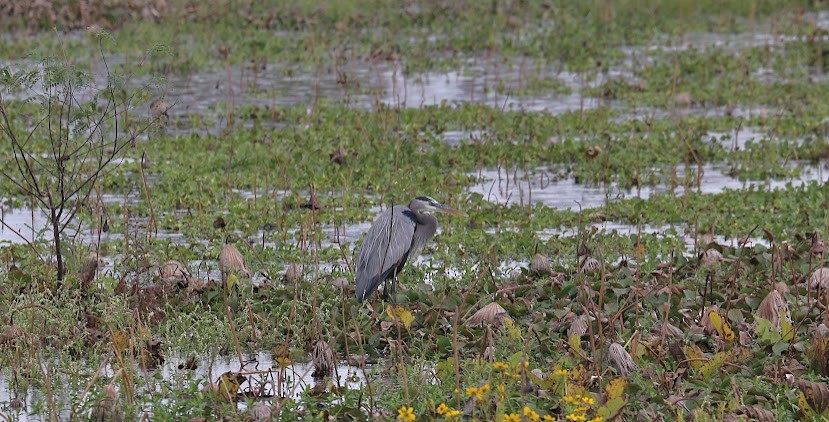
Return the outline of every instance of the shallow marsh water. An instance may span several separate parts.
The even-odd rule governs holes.
[[[329,391],[334,387],[338,390],[342,388],[358,389],[365,385],[365,375],[372,370],[370,365],[365,369],[339,362],[334,369],[333,376],[317,379],[312,376],[314,369],[311,363],[293,363],[286,366],[275,365],[271,353],[262,351],[254,355],[242,354],[243,366],[236,356],[211,357],[207,356],[197,356],[195,369],[186,369],[182,367],[189,358],[173,357],[168,359],[158,368],[138,371],[141,379],[138,385],[138,396],[151,397],[151,392],[162,388],[157,384],[164,382],[183,384],[196,383],[199,390],[203,390],[210,382],[218,382],[222,375],[228,372],[247,374],[247,380],[241,385],[240,394],[250,394],[255,402],[257,394],[269,405],[286,398],[296,399],[306,391],[316,388]],[[0,409],[13,420],[36,420],[43,416],[34,409],[43,407],[46,397],[40,392],[31,388],[24,392],[12,390],[9,380],[0,378]],[[105,379],[112,379],[117,371],[108,364],[100,375]],[[144,417],[152,418],[151,403],[142,403]],[[56,393],[56,398],[60,403],[73,401],[71,395]],[[70,418],[71,409],[65,409],[60,412],[61,418]],[[241,411],[247,408],[246,401],[240,401],[237,406]],[[96,368],[88,368],[93,373]],[[72,382],[67,378],[66,382]]]

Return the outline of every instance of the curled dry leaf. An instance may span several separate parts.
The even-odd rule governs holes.
[[[189,280],[190,275],[185,268],[180,262],[173,260],[169,260],[159,270],[161,279]]]
[[[243,257],[237,248],[231,244],[225,244],[222,249],[219,256],[219,264],[223,279],[226,278],[229,273],[234,271],[240,273],[249,278],[251,274],[247,268]]]
[[[812,240],[811,246],[809,251],[812,256],[822,257],[826,250],[826,246],[819,233],[814,233]]]
[[[5,329],[0,337],[0,345],[10,344],[11,343],[18,338],[23,337],[25,333],[22,328],[17,325],[13,323]]]
[[[301,280],[303,275],[301,270],[299,266],[295,263],[291,263],[287,268],[283,276],[283,281],[287,283],[294,283]]]
[[[317,378],[329,376],[332,374],[336,363],[336,359],[332,349],[328,343],[321,339],[315,343],[312,354],[312,361],[314,368],[313,377]]]
[[[78,280],[83,291],[88,291],[89,288],[97,273],[98,268],[102,264],[97,253],[94,253],[85,259],[84,264],[78,274]]]
[[[551,265],[549,259],[544,255],[537,253],[532,257],[532,261],[530,266],[530,270],[535,273],[541,275],[551,274]]]
[[[591,159],[591,160],[595,158],[601,153],[602,149],[600,146],[594,146],[589,148],[588,148],[584,151],[584,155],[589,159]]]
[[[349,284],[348,279],[344,277],[339,277],[331,279],[330,284],[336,288],[341,289],[345,289]]]
[[[746,418],[734,418],[734,420],[743,420],[747,419],[752,421],[761,422],[776,422],[777,420],[773,412],[770,411],[758,406],[741,406],[734,410],[733,415],[738,416],[743,416]]]
[[[96,422],[115,421],[121,421],[125,420],[124,417],[123,408],[117,391],[114,386],[111,384],[104,387],[102,396],[92,409],[91,420]]]
[[[826,290],[829,286],[829,268],[823,267],[815,270],[810,278],[809,283],[809,287],[813,289],[817,289]]]
[[[708,249],[701,253],[699,258],[701,263],[703,267],[709,267],[714,265],[722,261],[723,259],[722,253],[719,250],[711,248],[712,249]]]
[[[493,325],[502,324],[505,318],[509,318],[507,311],[497,303],[492,302],[479,310],[468,319],[466,320],[465,325],[469,327],[475,327],[483,325]]]
[[[622,345],[617,343],[612,343],[609,347],[608,353],[611,363],[619,372],[623,377],[627,377],[632,373],[639,370],[639,366],[634,361],[630,354],[626,351]]]
[[[812,370],[822,375],[829,375],[829,330],[824,324],[820,324],[815,330],[810,337],[810,345],[806,352],[809,357],[810,365]]]
[[[602,266],[600,262],[594,257],[588,256],[581,263],[578,270],[582,273],[589,273],[600,270]]]
[[[262,401],[257,401],[253,406],[250,411],[248,420],[255,422],[261,422],[270,421],[274,420],[272,407]]]
[[[584,314],[574,318],[568,330],[568,338],[572,338],[574,335],[580,337],[586,333],[588,329],[589,317]]]
[[[668,322],[663,322],[661,328],[661,332],[664,332],[667,337],[676,338],[682,338],[683,334],[682,330],[672,324]]]
[[[780,330],[780,322],[781,314],[785,311],[785,315],[789,315],[787,303],[782,295],[776,290],[771,290],[759,305],[756,315],[761,318],[768,320],[776,327]]]
[[[829,407],[829,385],[819,382],[814,382],[801,379],[797,379],[796,384],[797,388],[801,391],[811,409],[820,414]]]

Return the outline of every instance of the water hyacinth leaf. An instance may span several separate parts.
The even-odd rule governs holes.
[[[757,339],[758,343],[762,345],[772,345],[781,341],[782,337],[777,328],[769,320],[755,316]]]
[[[114,331],[111,336],[112,340],[113,347],[118,351],[122,353],[129,345],[129,336],[126,332],[120,331]]]
[[[523,336],[521,331],[512,319],[507,317],[508,318],[504,318],[504,323],[507,328],[507,331],[511,340],[518,342],[523,342]]]
[[[713,375],[720,369],[730,356],[730,352],[720,352],[715,355],[698,370],[700,370],[700,374],[703,380],[706,381],[710,380]]]
[[[238,395],[239,389],[245,380],[245,378],[239,374],[231,372],[226,372],[221,377],[218,384],[219,393],[222,397],[231,402],[235,401]]]
[[[622,377],[612,379],[606,386],[605,389],[607,396],[609,400],[621,397],[628,382]]]
[[[780,325],[782,337],[787,342],[791,341],[794,337],[795,332],[794,331],[792,322],[787,308],[781,309],[780,321]]]
[[[386,308],[386,312],[393,320],[402,322],[405,328],[408,330],[414,320],[414,317],[410,311],[398,305],[396,305],[393,307],[390,306]]]
[[[685,346],[685,356],[691,364],[691,367],[698,369],[702,368],[703,365],[705,365],[705,358],[699,350],[694,346]]]
[[[797,380],[797,386],[800,391],[800,395],[798,399],[798,403],[803,413],[808,417],[819,419],[829,419],[829,385],[823,383],[804,380]]]
[[[235,288],[239,281],[239,278],[234,274],[230,274],[227,278],[227,287],[228,291],[232,291]]]
[[[604,420],[610,420],[614,418],[620,414],[627,402],[623,397],[616,397],[611,399],[610,399],[596,411],[597,416],[600,416]]]
[[[718,311],[711,311],[709,314],[709,318],[720,338],[726,341],[731,342],[735,340],[735,334],[727,322],[720,314]]]
[[[572,350],[578,354],[583,354],[583,351],[581,347],[580,336],[574,334],[570,336],[569,340],[569,344],[572,349]]]

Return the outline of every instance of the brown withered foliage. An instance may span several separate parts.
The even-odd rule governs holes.
[[[819,382],[814,382],[802,379],[798,379],[796,383],[797,388],[802,392],[811,408],[815,411],[820,414],[829,407],[829,385]]]
[[[466,320],[465,325],[469,327],[474,327],[484,325],[499,325],[503,323],[504,319],[509,317],[507,311],[497,303],[492,302],[479,310],[468,319]]]
[[[333,373],[334,367],[336,364],[336,358],[330,345],[323,340],[318,340],[314,346],[312,354],[312,361],[314,368],[313,377],[317,378],[329,376]]]
[[[231,244],[225,244],[222,249],[219,256],[219,264],[223,280],[232,272],[237,272],[244,276],[249,278],[251,274],[246,265],[244,258],[236,247]]]

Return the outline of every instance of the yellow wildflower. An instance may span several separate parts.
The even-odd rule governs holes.
[[[447,419],[447,420],[458,416],[461,415],[462,412],[458,410],[454,409],[449,409],[444,415],[445,419]]]
[[[403,422],[411,422],[415,421],[416,417],[414,413],[414,409],[412,407],[404,406],[398,410],[398,419]]]
[[[494,370],[504,370],[508,368],[508,365],[502,362],[494,362],[492,365]]]
[[[565,369],[557,369],[556,371],[555,369],[554,375],[559,376],[567,376],[569,372]]]
[[[555,417],[549,414],[548,414],[544,416],[543,419],[546,422],[556,422],[557,420]]]
[[[479,390],[482,394],[490,391],[491,387],[490,388],[490,384],[487,383],[480,387]]]
[[[528,407],[526,405],[523,409],[523,416],[534,422],[536,422],[540,420],[539,414]]]
[[[445,414],[450,409],[445,403],[441,403],[437,409],[436,410],[437,413],[441,415]]]
[[[566,416],[566,419],[569,420],[576,422],[582,422],[586,421],[586,417],[584,414],[580,413],[573,413],[575,414],[570,414]]]
[[[503,422],[521,422],[521,416],[515,413],[510,413],[512,414],[506,414],[503,420]]]
[[[567,395],[563,397],[563,400],[567,403],[573,405],[575,405],[579,403],[579,397],[581,396],[575,396]]]
[[[504,393],[505,391],[505,386],[503,385],[498,385],[496,388],[500,393]]]
[[[478,388],[476,387],[470,387],[466,388],[466,394],[470,397],[479,395],[478,394]]]
[[[603,422],[603,420],[601,416],[596,416],[596,417],[590,420],[589,422]]]
[[[591,396],[587,395],[581,397],[582,402],[583,402],[588,405],[592,405],[595,403],[595,399]]]

